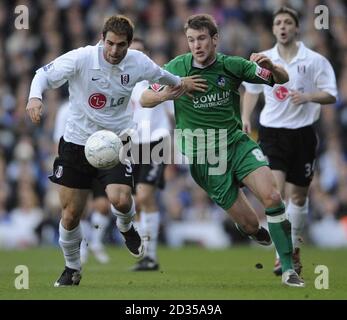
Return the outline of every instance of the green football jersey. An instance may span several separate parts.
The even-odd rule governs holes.
[[[215,149],[222,138],[224,146],[234,143],[240,139],[243,135],[240,111],[240,97],[238,89],[240,85],[243,81],[273,85],[274,81],[270,71],[260,67],[255,63],[240,57],[226,55],[218,53],[215,62],[211,65],[203,69],[192,66],[193,58],[191,52],[177,57],[164,66],[165,69],[174,74],[183,77],[187,76],[198,75],[207,80],[208,88],[205,93],[197,92],[193,93],[193,99],[185,95],[179,98],[174,101],[175,110],[176,126],[182,133],[177,136],[178,144],[183,154],[190,155],[196,155],[198,151],[199,147]]]

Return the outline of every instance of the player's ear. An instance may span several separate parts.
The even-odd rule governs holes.
[[[218,33],[214,34],[212,37],[212,41],[215,47],[216,47],[219,39],[219,37]]]

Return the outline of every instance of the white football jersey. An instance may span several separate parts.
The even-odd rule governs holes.
[[[299,49],[296,55],[288,65],[280,56],[278,52],[277,45],[269,50],[262,52],[271,59],[273,63],[281,65],[287,72],[289,76],[289,81],[284,84],[276,84],[272,87],[268,86],[243,82],[247,92],[258,94],[264,91],[265,101],[265,105],[260,114],[260,124],[266,127],[295,129],[310,125],[317,121],[320,115],[321,105],[317,103],[310,102],[299,105],[293,105],[289,96],[291,90],[299,91],[303,93],[310,93],[319,91],[323,91],[337,97],[336,78],[332,66],[326,58],[319,54],[307,48],[302,42],[298,42]]]
[[[70,111],[65,130],[64,137],[65,141],[72,142],[83,146],[91,134],[102,129],[110,130],[119,135],[135,127],[135,123],[132,120],[132,112],[128,108],[129,100],[133,89],[138,81],[148,80],[152,83],[158,82],[163,84],[176,85],[180,84],[180,78],[162,69],[143,53],[139,51],[129,49],[123,60],[117,65],[110,64],[103,58],[103,47],[101,41],[95,46],[88,46],[73,50],[57,58],[52,62],[38,70],[37,73],[44,73],[44,77],[47,81],[50,88],[57,88],[69,81],[69,95]],[[29,97],[41,97],[42,92],[36,88],[33,81]]]
[[[153,108],[143,108],[139,101],[143,92],[149,87],[149,82],[145,80],[139,83],[137,83],[133,91],[130,99],[129,106],[133,112],[134,117],[133,118],[137,125],[137,135],[132,136],[132,141],[136,143],[147,143],[157,141],[162,137],[170,135],[171,126],[169,117],[173,114],[174,110],[173,101],[166,101],[160,104]]]

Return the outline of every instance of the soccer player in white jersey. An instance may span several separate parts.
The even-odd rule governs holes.
[[[120,15],[109,17],[103,26],[102,39],[96,46],[88,46],[71,51],[59,57],[52,62],[38,70],[32,82],[26,110],[33,123],[39,124],[43,110],[42,95],[47,88],[56,88],[68,81],[69,87],[70,114],[68,118],[64,135],[59,144],[58,156],[54,163],[54,170],[50,180],[60,185],[60,199],[62,207],[62,217],[59,228],[59,242],[65,258],[65,269],[54,285],[58,287],[78,285],[81,278],[80,244],[82,237],[79,221],[83,212],[93,179],[97,178],[104,187],[108,197],[114,208],[117,219],[117,226],[124,237],[126,246],[134,257],[141,258],[144,252],[142,241],[132,222],[135,214],[135,205],[131,192],[133,184],[132,169],[130,161],[108,170],[99,170],[91,166],[87,161],[84,154],[84,145],[89,136],[100,129],[110,130],[123,137],[126,131],[134,127],[131,114],[127,109],[131,93],[136,83],[146,79],[152,82],[157,82],[176,87],[185,92],[202,89],[195,88],[196,78],[187,78],[183,80],[162,69],[144,54],[135,50],[128,50],[132,40],[134,27],[129,19]]]
[[[97,179],[94,179],[92,185],[92,194],[93,198],[92,207],[92,212],[90,216],[90,223],[87,217],[80,220],[80,225],[83,238],[80,246],[81,260],[82,264],[86,263],[89,255],[89,251],[91,251],[98,262],[103,264],[108,263],[110,259],[104,247],[103,240],[106,230],[110,222],[109,216],[110,210],[110,204],[104,189]],[[69,113],[69,102],[67,101],[62,104],[58,109],[55,121],[55,125],[53,135],[53,139],[56,144],[58,150],[59,141],[64,134],[65,128]]]
[[[159,269],[159,265],[157,257],[157,246],[160,221],[160,215],[156,199],[156,189],[163,189],[165,184],[164,177],[165,164],[162,161],[157,164],[155,157],[151,157],[152,152],[159,148],[163,151],[163,143],[170,143],[170,132],[171,128],[170,117],[173,117],[174,107],[172,101],[166,101],[151,109],[147,108],[143,108],[139,101],[144,90],[150,86],[147,80],[137,83],[134,89],[130,101],[130,108],[134,111],[134,116],[133,120],[137,123],[137,133],[132,140],[133,144],[132,149],[135,162],[133,173],[136,192],[135,201],[140,215],[139,232],[145,240],[145,252],[144,257],[135,264],[131,269],[133,271],[155,271]],[[145,46],[144,41],[140,38],[134,38],[130,48],[145,52]]]
[[[302,268],[300,257],[300,245],[302,241],[302,234],[308,211],[308,190],[313,177],[317,143],[317,138],[313,125],[319,119],[321,105],[335,103],[337,94],[335,74],[331,65],[325,57],[309,49],[301,42],[296,40],[300,29],[297,11],[287,7],[282,7],[273,14],[273,32],[277,42],[275,46],[263,53],[276,63],[282,65],[289,74],[289,82],[271,87],[256,84],[244,83],[246,90],[243,101],[242,119],[244,132],[251,133],[251,126],[250,117],[258,99],[259,94],[263,91],[265,98],[265,105],[260,114],[260,124],[259,137],[260,145],[269,162],[283,196],[287,199],[286,212],[292,225],[293,259],[295,269],[299,275]],[[274,272],[277,276],[282,274],[280,261],[276,259]],[[288,190],[286,196],[284,190]]]

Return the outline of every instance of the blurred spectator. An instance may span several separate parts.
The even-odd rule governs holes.
[[[42,220],[43,214],[42,209],[40,209],[37,196],[30,186],[23,186],[22,188],[18,188],[18,206],[11,211],[7,220],[0,222],[0,248],[11,249],[20,249],[30,247],[38,244],[38,238],[36,233],[36,229]]]

